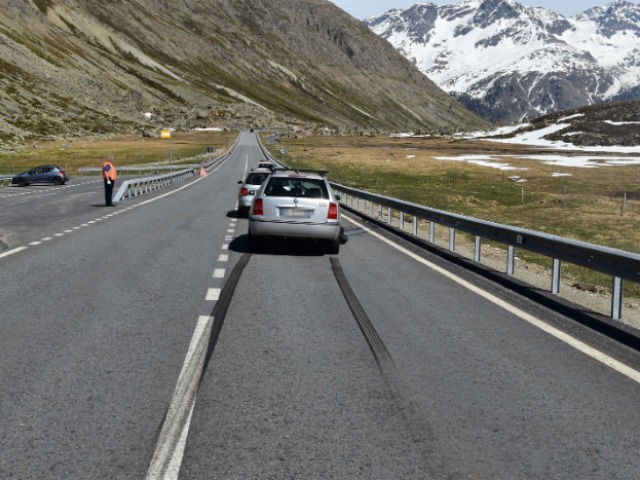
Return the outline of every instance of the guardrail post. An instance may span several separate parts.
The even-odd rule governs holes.
[[[507,273],[509,276],[513,276],[515,271],[515,248],[512,244],[508,246],[507,268]]]
[[[478,264],[481,260],[482,237],[478,236],[475,237],[474,252],[474,261],[478,262]]]
[[[622,317],[622,298],[623,282],[622,278],[618,277],[613,277],[612,294],[611,318],[615,320],[620,320]]]
[[[556,295],[560,293],[561,261],[554,258],[553,261],[552,278],[551,293]]]
[[[429,208],[366,192],[361,195],[357,190],[344,187],[344,192],[350,191],[350,202],[353,206],[353,196],[365,201],[364,206],[365,212],[369,201],[371,214],[376,214],[379,221],[393,225],[393,210],[398,211],[401,230],[406,227],[405,214],[413,215],[413,234],[418,237],[419,223],[418,215],[424,215],[423,220],[429,222],[428,242],[436,246],[436,231],[437,225],[450,228],[449,249],[455,251],[455,237],[457,229],[473,234],[475,238],[474,259],[477,263],[482,261],[482,244],[485,238],[503,244],[511,240],[514,245],[507,245],[506,273],[510,276],[515,276],[516,260],[516,247],[537,252],[553,260],[551,284],[551,293],[555,295],[560,292],[562,262],[566,260],[589,269],[609,274],[613,279],[611,307],[611,319],[620,320],[623,314],[623,280],[640,281],[640,255],[638,254],[610,249],[541,232],[535,232],[487,222]],[[388,209],[385,218],[384,208]],[[374,209],[377,205],[377,214]],[[133,185],[130,191],[134,191]]]

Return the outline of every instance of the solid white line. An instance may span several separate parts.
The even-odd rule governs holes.
[[[9,250],[0,254],[0,258],[6,257],[19,252],[27,249],[27,247],[20,247]]]
[[[348,216],[342,215],[347,219],[368,233],[408,256],[473,292],[558,339],[594,359],[606,365],[640,384],[640,372],[620,362],[600,351],[578,340],[537,318],[485,291],[461,278],[413,253],[401,246],[389,240]]]
[[[180,437],[170,461],[165,474],[161,480],[178,480],[183,457],[191,421],[193,414],[196,399],[194,398],[189,413],[181,432]]]
[[[184,445],[180,445],[181,439],[185,437],[194,403],[198,385],[204,365],[210,332],[213,322],[213,317],[207,316],[200,316],[197,323],[178,381],[157,442],[155,451],[146,476],[146,480],[171,480],[178,477],[169,476],[174,469],[181,464]]]

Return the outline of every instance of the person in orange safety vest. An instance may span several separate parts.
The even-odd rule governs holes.
[[[114,185],[117,178],[117,174],[116,169],[111,159],[105,160],[102,165],[102,174],[104,182],[105,190],[105,202],[106,206],[113,206],[112,200],[113,192]]]

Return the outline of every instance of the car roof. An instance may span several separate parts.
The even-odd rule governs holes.
[[[278,177],[301,178],[311,178],[324,179],[327,172],[319,170],[304,170],[296,169],[280,168],[276,168],[274,172],[272,173],[272,177]]]

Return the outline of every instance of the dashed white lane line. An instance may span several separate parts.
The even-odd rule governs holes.
[[[218,261],[223,262],[228,262],[229,258],[229,255],[225,254],[221,254],[218,259]]]
[[[220,279],[224,278],[224,274],[225,276],[226,269],[222,268],[216,268],[215,270],[214,268],[213,278]]]
[[[219,288],[209,288],[207,292],[205,299],[207,301],[215,301],[219,300],[221,289]]]
[[[366,232],[420,263],[448,278],[534,326],[592,358],[606,365],[640,384],[640,372],[626,365],[619,361],[554,327],[482,289],[419,256],[368,228],[347,215],[342,215],[347,219]]]
[[[200,177],[192,182],[176,189],[153,198],[149,199],[138,204],[119,209],[94,220],[89,221],[78,226],[74,226],[71,230],[65,230],[64,233],[70,233],[95,224],[136,208],[140,207],[181,191],[198,183],[206,177]],[[0,254],[0,258],[7,257],[14,254],[28,249],[29,246],[37,246],[54,239],[51,237],[47,237],[38,241],[34,241],[24,246],[12,249]],[[226,159],[210,172],[212,173],[220,169],[227,161]],[[64,235],[59,233],[54,235],[56,238]],[[65,187],[69,189],[70,185]],[[232,225],[236,222],[232,221]]]

